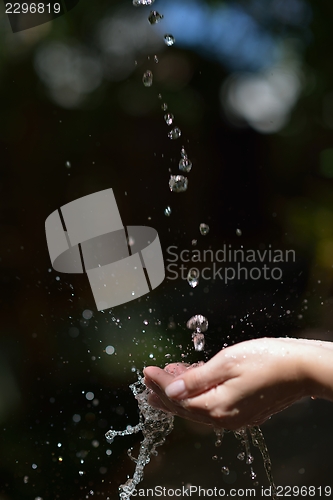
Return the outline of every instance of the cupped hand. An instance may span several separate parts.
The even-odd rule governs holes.
[[[304,396],[311,394],[312,388],[309,382],[305,368],[307,358],[322,348],[320,344],[301,339],[269,338],[261,338],[240,343],[222,350],[206,363],[196,367],[190,367],[182,363],[170,364],[164,370],[153,366],[144,369],[145,383],[153,391],[149,397],[149,403],[153,406],[191,420],[228,429],[236,429],[248,425],[259,425],[273,414],[279,412]]]

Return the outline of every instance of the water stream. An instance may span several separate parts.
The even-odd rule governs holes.
[[[137,371],[138,381],[130,385],[131,390],[138,402],[139,412],[139,423],[134,426],[128,426],[124,431],[109,430],[106,434],[107,441],[111,444],[116,436],[128,436],[142,431],[143,439],[140,444],[138,458],[132,456],[132,449],[128,449],[128,455],[135,463],[134,475],[119,487],[119,496],[121,500],[129,500],[133,494],[138,484],[143,480],[145,467],[150,461],[151,457],[158,454],[156,448],[164,443],[167,435],[173,430],[174,418],[172,414],[151,407],[148,403],[148,397],[150,389],[146,387],[142,376]],[[276,487],[273,480],[271,462],[262,432],[259,427],[246,427],[234,432],[235,437],[240,440],[244,450],[236,456],[240,460],[245,460],[246,465],[250,466],[250,474],[255,486],[259,486],[252,465],[254,458],[251,452],[250,437],[254,446],[258,447],[262,456],[267,477],[271,487],[272,498],[276,499]],[[203,351],[205,346],[205,338],[204,333],[208,328],[208,321],[203,315],[195,315],[188,320],[187,327],[193,331],[192,336],[195,351]],[[169,127],[173,126],[167,134],[172,141],[180,138],[182,134],[180,128],[174,125],[175,117],[168,109],[168,103],[163,103],[161,107],[164,112],[164,121]],[[178,193],[186,191],[188,187],[188,178],[178,174],[170,175],[169,186],[171,192]],[[191,172],[192,164],[183,145],[180,152],[179,170],[186,173]],[[199,276],[197,270],[190,270],[187,279],[190,286],[194,289],[199,283]],[[148,69],[143,74],[142,80],[144,87],[152,87],[154,76],[152,70]],[[148,16],[148,21],[152,26],[163,20],[163,15],[153,9]],[[215,446],[220,448],[225,429],[214,429],[216,436]],[[164,42],[169,48],[176,44],[173,34],[164,34]],[[133,6],[151,6],[155,0],[133,0]],[[206,236],[209,231],[209,226],[202,222],[199,228],[201,235]],[[228,466],[223,466],[221,472],[227,476],[230,472]],[[172,211],[169,205],[164,211],[165,216],[170,216]],[[154,61],[158,64],[158,59],[155,54]],[[196,240],[192,240],[192,244],[196,245]],[[157,95],[162,100],[162,94]],[[218,459],[217,454],[212,459]]]
[[[137,485],[144,479],[144,468],[150,461],[152,455],[155,456],[158,454],[157,447],[163,445],[167,436],[172,432],[174,425],[174,416],[161,410],[154,408],[148,404],[148,396],[151,390],[146,387],[142,376],[137,371],[138,381],[130,385],[133,394],[138,401],[139,413],[139,423],[134,426],[128,426],[124,431],[109,430],[105,435],[109,444],[113,443],[115,437],[120,436],[125,436],[137,433],[141,431],[143,436],[139,449],[139,454],[137,458],[132,456],[132,449],[128,449],[128,455],[135,463],[135,470],[132,478],[130,478],[123,484],[119,488],[119,496],[120,500],[129,500],[133,494]],[[245,463],[250,466],[250,475],[254,486],[259,486],[252,464],[254,460],[251,450],[249,435],[252,439],[253,445],[259,448],[262,456],[266,473],[271,489],[273,500],[277,500],[276,488],[272,474],[271,462],[266,444],[261,429],[257,426],[244,428],[245,427],[233,432],[236,438],[241,441],[244,451],[237,455],[238,460],[245,460]],[[214,430],[216,437],[215,446],[220,448],[225,430],[221,428]],[[228,466],[222,466],[221,472],[226,475],[230,474]],[[218,459],[217,454],[212,459]]]

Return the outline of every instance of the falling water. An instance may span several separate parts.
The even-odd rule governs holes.
[[[109,430],[106,434],[107,441],[111,444],[116,436],[124,436],[142,432],[143,436],[138,457],[134,458],[131,453],[131,449],[128,450],[128,455],[136,464],[133,476],[119,487],[119,495],[121,500],[129,500],[139,483],[144,479],[144,468],[150,461],[151,455],[158,455],[156,448],[164,443],[167,435],[172,432],[174,421],[173,415],[151,407],[148,403],[148,396],[151,390],[145,386],[142,376],[138,373],[138,381],[130,385],[131,390],[138,402],[139,412],[139,423],[133,427],[129,426],[123,431]],[[245,460],[249,466],[252,480],[257,478],[252,466],[254,458],[251,453],[249,439],[247,433],[248,428],[254,446],[258,447],[262,456],[266,472],[271,488],[273,500],[277,498],[275,485],[273,480],[271,462],[262,432],[259,427],[247,427],[234,432],[235,437],[240,440],[245,450],[237,455],[238,460]],[[187,328],[194,330],[192,338],[196,351],[203,351],[205,344],[205,338],[203,333],[208,329],[208,321],[203,315],[195,315],[187,323]],[[171,175],[169,183],[170,190],[177,193],[186,191],[188,186],[188,179],[181,175]],[[193,165],[182,145],[179,166],[180,171],[189,172]],[[157,24],[163,19],[163,15],[155,11],[151,11],[147,19],[151,25]],[[145,87],[151,87],[153,83],[153,73],[148,69],[144,74],[142,80]],[[215,446],[220,448],[225,429],[214,429],[216,436]],[[199,280],[199,275],[189,272],[188,281],[191,287],[197,287]],[[181,135],[181,130],[175,126],[167,135],[172,140],[177,140]],[[133,6],[148,6],[153,4],[155,0],[133,0]],[[170,47],[176,43],[173,35],[167,33],[164,37],[165,44]],[[168,112],[163,118],[169,127],[174,121],[174,115]],[[209,231],[209,225],[202,223],[199,228],[202,235],[207,235]],[[222,466],[221,471],[225,476],[230,473],[228,466]],[[172,209],[168,206],[164,211],[166,216],[170,216]],[[168,105],[164,102],[161,107],[163,111],[168,111]],[[241,236],[241,229],[236,229],[236,235]],[[158,58],[155,54],[154,61],[158,64]],[[213,460],[218,459],[217,455],[213,455]],[[196,245],[196,240],[192,240],[192,244]],[[161,93],[158,98],[162,99]]]
[[[143,439],[140,445],[138,458],[134,458],[131,454],[131,449],[128,450],[128,455],[136,464],[133,476],[118,488],[120,492],[119,496],[121,500],[129,500],[138,484],[143,480],[144,472],[144,468],[150,461],[151,454],[155,456],[158,454],[156,448],[164,443],[166,437],[173,430],[174,419],[173,415],[151,407],[148,403],[148,395],[150,391],[145,385],[142,377],[137,371],[138,381],[129,386],[138,402],[139,412],[139,423],[133,427],[129,426],[123,431],[119,431],[109,430],[105,435],[108,442],[111,444],[116,436],[124,436],[134,434],[141,431],[143,435]]]
[[[141,431],[143,436],[139,449],[139,454],[137,458],[133,457],[131,453],[132,449],[127,450],[128,455],[135,463],[135,470],[132,478],[130,478],[123,484],[119,488],[119,496],[120,500],[129,500],[134,493],[136,486],[144,479],[144,468],[150,461],[152,455],[157,456],[157,447],[163,445],[167,436],[172,432],[174,425],[174,416],[161,410],[153,408],[148,402],[148,396],[151,391],[144,383],[143,377],[137,371],[138,381],[130,385],[130,389],[137,400],[139,409],[139,423],[134,426],[128,426],[125,430],[121,431],[109,430],[105,435],[109,444],[112,444],[116,436],[125,436],[135,434]],[[250,469],[251,478],[256,480],[256,474],[253,470],[252,465],[254,459],[251,453],[250,446],[250,442],[247,433],[248,429],[254,446],[258,447],[262,455],[266,472],[271,488],[273,500],[277,499],[276,489],[271,470],[271,462],[263,435],[260,428],[256,426],[254,427],[242,428],[234,432],[235,437],[241,441],[244,451],[238,454],[237,458],[243,461],[246,456],[246,464],[251,466]],[[222,428],[215,428],[214,430],[216,437],[215,446],[219,448],[222,444],[222,439],[226,431]],[[220,471],[225,475],[229,475],[230,472],[228,467],[224,465]],[[219,457],[215,455],[211,458],[216,461]],[[199,364],[195,364],[188,368],[196,368]],[[256,481],[253,486],[259,486]]]
[[[187,324],[187,328],[194,330],[192,337],[194,347],[196,351],[203,351],[205,344],[205,338],[203,332],[207,331],[208,327],[208,320],[204,316],[200,315],[195,315],[188,320]]]

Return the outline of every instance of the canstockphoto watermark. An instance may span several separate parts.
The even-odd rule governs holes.
[[[75,200],[54,211],[46,220],[45,225],[47,242],[52,265],[55,270],[64,273],[86,273],[88,277],[98,311],[103,310],[131,301],[148,293],[163,282],[165,275],[163,256],[158,234],[155,229],[144,226],[123,226],[114,195],[112,189],[107,189]]]
[[[295,262],[296,256],[295,250],[291,249],[273,249],[271,244],[264,249],[254,249],[234,248],[230,245],[224,244],[222,248],[216,250],[208,249],[204,250],[194,249],[180,249],[174,245],[167,248],[166,266],[167,276],[168,280],[185,279],[223,280],[226,283],[233,280],[281,280],[283,276],[283,270],[282,266],[286,263]]]

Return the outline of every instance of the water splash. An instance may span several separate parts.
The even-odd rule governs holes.
[[[251,465],[250,472],[250,476],[253,481],[256,479],[257,475],[253,470],[252,465],[254,458],[251,452],[250,443],[247,433],[248,430],[254,446],[258,447],[262,456],[267,477],[271,488],[272,496],[272,500],[277,500],[277,492],[272,473],[272,467],[271,462],[266,444],[261,429],[257,426],[249,427],[240,429],[234,432],[235,437],[240,440],[242,445],[243,445],[244,451],[236,456],[240,460],[245,460],[247,465]],[[254,482],[254,486],[258,486],[258,482]]]
[[[272,473],[272,465],[267,446],[265,442],[263,434],[259,426],[255,426],[253,427],[249,427],[249,430],[252,440],[254,446],[258,447],[261,453],[264,463],[266,474],[272,489],[272,498],[275,500],[277,499],[277,492]]]
[[[115,437],[131,435],[141,431],[143,435],[143,439],[140,444],[139,453],[137,458],[132,456],[132,448],[128,449],[128,455],[135,464],[135,470],[132,478],[130,478],[123,484],[119,488],[119,496],[120,500],[129,500],[134,493],[136,486],[144,479],[144,468],[150,462],[151,456],[157,456],[157,447],[163,445],[167,436],[172,432],[174,425],[174,416],[161,410],[151,407],[148,402],[148,396],[151,391],[146,386],[143,378],[137,370],[138,381],[129,386],[138,403],[139,411],[139,423],[134,426],[128,425],[126,429],[122,431],[109,430],[105,435],[109,444],[113,443]],[[243,461],[246,456],[246,464],[250,466],[253,461],[253,457],[251,453],[249,438],[247,432],[249,431],[254,446],[258,447],[262,456],[267,477],[271,487],[272,495],[272,500],[277,500],[277,493],[275,484],[273,479],[271,462],[266,444],[261,429],[257,426],[252,427],[245,427],[233,432],[234,436],[241,441],[244,451],[238,454],[237,458]],[[215,446],[220,448],[225,432],[231,432],[221,428],[213,428],[216,436]],[[222,466],[221,471],[225,476],[230,473],[228,466]],[[256,480],[256,474],[251,466],[250,470],[251,479]],[[195,363],[187,368],[192,369],[200,365],[200,363]],[[216,461],[219,457],[215,455],[211,458]],[[256,481],[253,486],[259,486]]]
[[[128,450],[128,455],[135,463],[135,470],[132,478],[130,478],[123,484],[119,488],[119,498],[122,500],[129,500],[133,494],[136,487],[143,479],[145,466],[150,462],[151,455],[156,456],[158,453],[156,448],[164,444],[166,436],[173,430],[174,420],[174,416],[152,407],[148,403],[148,396],[151,391],[146,386],[141,375],[137,371],[138,381],[130,385],[131,390],[138,402],[139,412],[139,423],[133,427],[129,426],[123,431],[110,430],[105,434],[108,443],[112,443],[116,436],[124,436],[134,434],[141,431],[143,435],[143,439],[140,444],[139,453],[138,458],[134,458],[131,453],[131,449]]]

